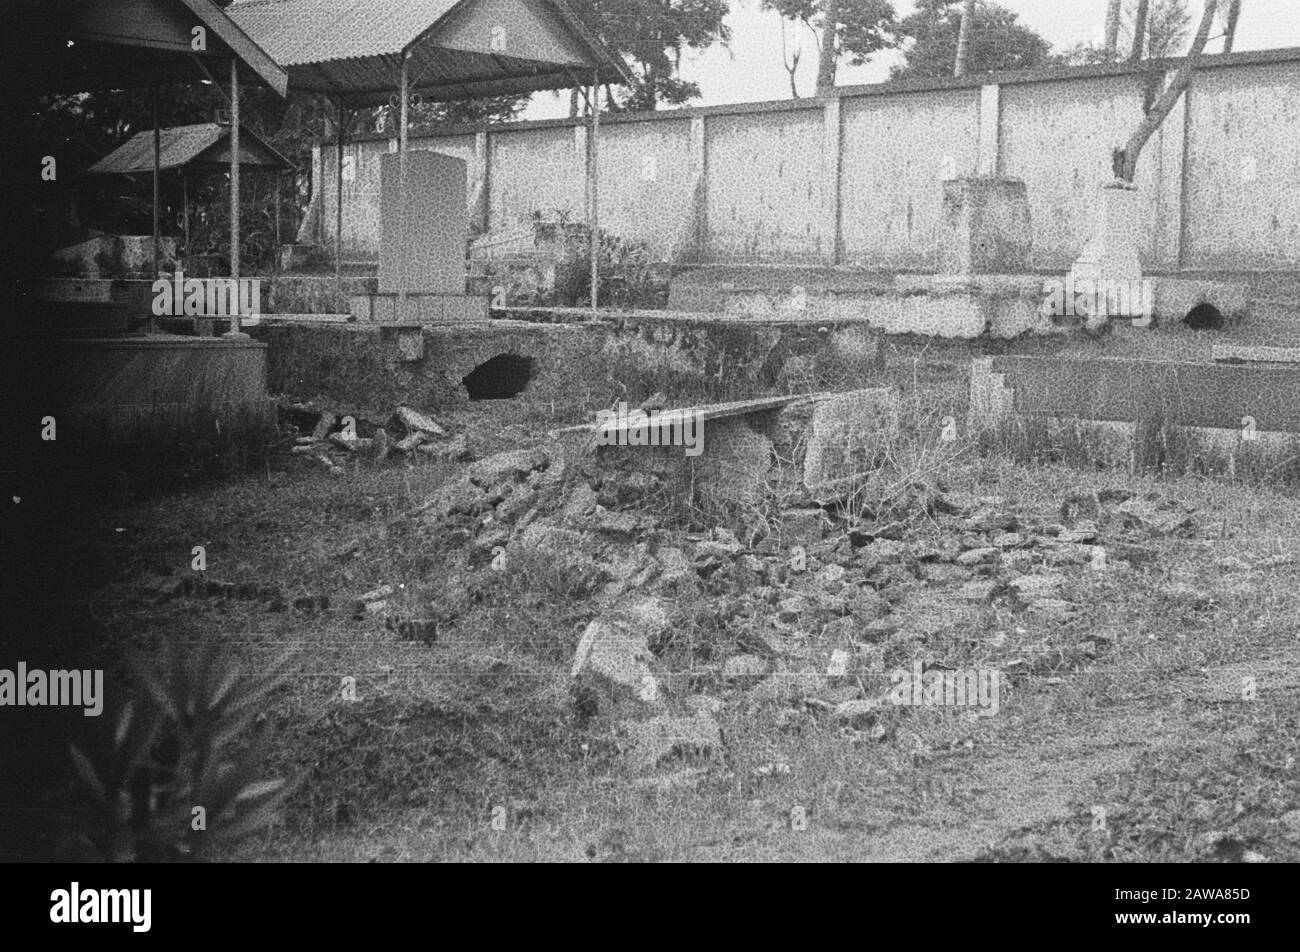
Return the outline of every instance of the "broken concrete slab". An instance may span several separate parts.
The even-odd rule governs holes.
[[[841,481],[870,472],[887,462],[888,454],[898,437],[900,410],[897,394],[887,387],[839,394],[819,400],[813,414],[804,461],[804,485],[817,501],[824,501],[820,497],[839,494]]]
[[[507,480],[519,480],[525,478],[535,470],[544,469],[551,464],[550,456],[544,448],[510,450],[472,463],[467,470],[467,476],[471,482],[480,487],[492,486]]]
[[[642,600],[627,610],[593,620],[584,631],[576,650],[570,674],[571,678],[613,706],[632,701],[651,708],[662,706],[659,683],[653,669],[654,657],[649,646],[669,627],[668,613],[661,602],[654,598]]]
[[[434,420],[428,416],[408,407],[400,406],[395,411],[398,417],[411,433],[422,432],[432,437],[447,437],[447,432]]]

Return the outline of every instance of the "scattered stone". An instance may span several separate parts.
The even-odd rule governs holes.
[[[733,556],[740,552],[742,547],[737,543],[729,543],[711,539],[696,541],[693,546],[693,557],[695,562],[701,562],[712,558],[722,562],[730,561]]]
[[[340,431],[329,435],[329,442],[353,454],[374,454],[376,444],[374,439],[357,437],[349,438]]]
[[[571,670],[571,678],[596,691],[614,703],[633,699],[651,706],[661,703],[657,680],[651,668],[654,658],[648,646],[668,628],[668,614],[656,598],[640,601],[627,611],[608,618],[599,618],[589,624],[581,637]]]
[[[565,525],[582,524],[590,514],[595,511],[598,505],[598,496],[594,489],[585,482],[580,482],[572,491],[568,493],[560,514],[560,522]]]
[[[482,487],[494,486],[504,481],[513,481],[523,479],[535,470],[544,469],[550,465],[550,458],[544,449],[522,449],[503,452],[472,463],[467,470],[468,479],[475,485]]]
[[[983,534],[1001,532],[1012,532],[1018,528],[1018,520],[1014,513],[1008,512],[986,507],[982,507],[964,521],[963,526],[967,531]]]
[[[674,717],[666,715],[659,715],[643,721],[629,721],[624,723],[628,741],[626,757],[630,767],[637,772],[646,772],[655,769],[670,758],[679,758],[688,762],[719,757],[723,749],[721,733],[717,723],[709,716]]]
[[[312,433],[312,439],[316,441],[323,440],[327,437],[337,424],[337,417],[332,412],[323,412],[320,417]]]
[[[1138,528],[1155,535],[1166,536],[1190,530],[1193,526],[1192,516],[1188,513],[1170,506],[1163,508],[1158,506],[1151,500],[1144,498],[1133,498],[1120,505],[1118,509],[1125,527]]]
[[[874,541],[858,550],[857,555],[857,561],[868,573],[873,568],[880,565],[900,564],[909,560],[911,556],[910,547],[905,543],[881,538]]]
[[[538,491],[526,484],[516,484],[511,487],[505,499],[496,507],[495,514],[496,519],[503,522],[512,522],[533,508],[538,498]]]
[[[1016,531],[996,534],[991,541],[993,546],[999,549],[1004,549],[1017,548],[1026,544],[1026,538]]]
[[[407,453],[412,452],[429,438],[423,432],[417,431],[397,442],[392,446],[396,451]]]
[[[393,586],[389,584],[384,584],[359,596],[358,600],[362,602],[371,602],[383,599],[393,594],[395,590]]]
[[[992,547],[983,547],[968,550],[957,556],[956,561],[958,565],[969,567],[977,566],[994,561],[999,553],[999,549]]]
[[[418,619],[398,621],[392,618],[387,618],[384,626],[389,630],[395,632],[399,640],[404,641],[419,642],[427,646],[432,644],[437,640],[438,632],[437,621],[430,619]]]
[[[1010,580],[1007,586],[1025,602],[1030,602],[1036,599],[1045,599],[1056,598],[1059,594],[1062,579],[1058,576],[1052,575],[1022,575]]]
[[[627,512],[612,512],[597,504],[590,520],[591,529],[610,535],[630,537],[638,533],[642,528],[642,521],[635,513]]]
[[[1060,564],[1083,565],[1090,563],[1093,558],[1093,547],[1088,545],[1055,542],[1046,548],[1046,560],[1048,564]]]
[[[446,437],[447,433],[439,424],[430,417],[410,408],[399,406],[396,410],[396,414],[412,435],[419,433],[427,434],[430,438],[437,437]]]

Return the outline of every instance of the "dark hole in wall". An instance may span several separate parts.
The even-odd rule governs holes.
[[[461,379],[471,401],[513,398],[522,392],[532,379],[535,371],[535,362],[534,358],[504,352],[495,356],[477,366]]]
[[[1201,303],[1191,309],[1185,317],[1183,323],[1192,330],[1204,330],[1209,329],[1218,330],[1223,328],[1225,321],[1223,314],[1210,303]]]

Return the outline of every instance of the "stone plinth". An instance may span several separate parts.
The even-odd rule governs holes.
[[[939,235],[939,270],[941,274],[956,275],[1030,273],[1031,232],[1027,187],[1022,180],[997,177],[964,177],[945,181]]]

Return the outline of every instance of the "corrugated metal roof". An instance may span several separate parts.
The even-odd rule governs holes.
[[[160,169],[171,169],[189,165],[209,165],[229,167],[229,126],[210,123],[160,129]],[[138,133],[117,149],[93,165],[88,171],[97,174],[122,174],[152,172],[154,165],[154,136],[151,128]],[[293,164],[241,123],[240,165],[278,168],[292,168]]]
[[[195,57],[217,62],[233,56],[245,76],[258,78],[283,97],[287,91],[287,73],[211,0],[117,0],[113,3],[96,0],[5,0],[6,29],[23,34],[21,55],[25,60],[18,78],[19,84],[38,89],[78,91],[101,88],[133,88],[158,82],[193,81]],[[207,50],[194,51],[192,29],[196,22],[207,28]]]
[[[559,45],[578,52],[564,61],[523,57],[439,45],[440,33],[456,29],[479,14],[471,0],[238,0],[225,10],[232,20],[289,72],[292,88],[323,93],[359,106],[384,103],[395,91],[402,53],[410,51],[413,89],[430,99],[456,99],[552,88],[565,88],[590,80],[586,70],[597,69],[602,82],[624,83],[630,79],[624,62],[602,45],[561,0],[537,0],[536,4],[551,11],[539,28],[550,32]]]
[[[457,5],[461,0],[240,0],[227,8],[227,14],[242,28],[279,64],[286,67],[399,53]]]

